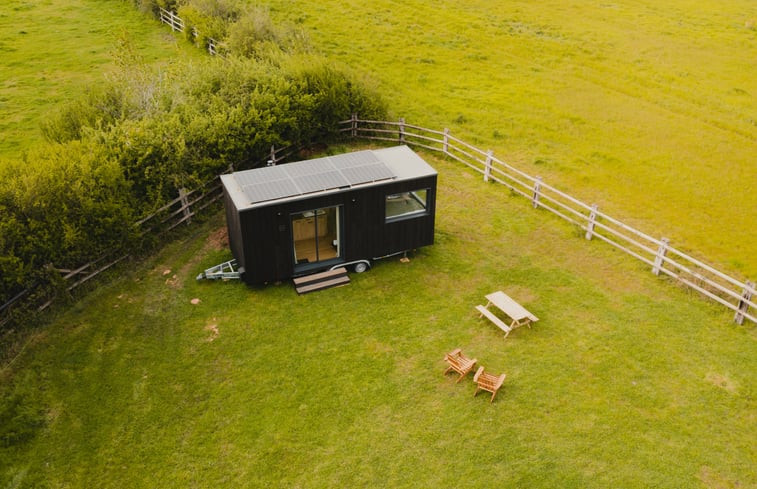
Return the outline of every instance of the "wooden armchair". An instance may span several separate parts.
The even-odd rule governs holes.
[[[492,396],[490,402],[493,402],[495,395],[496,397],[497,392],[502,385],[506,377],[504,373],[498,376],[486,373],[484,367],[480,366],[474,376],[474,382],[476,382],[477,386],[474,396],[478,394],[479,390],[485,390],[492,393]]]
[[[473,369],[478,359],[471,359],[462,354],[461,350],[458,348],[446,354],[444,360],[450,365],[444,372],[445,375],[452,370],[456,372],[460,375],[456,382],[458,382],[469,372]]]

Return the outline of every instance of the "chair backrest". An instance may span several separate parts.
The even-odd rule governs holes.
[[[473,359],[466,357],[458,348],[452,352],[445,354],[445,361],[450,364],[451,368],[461,373],[470,370],[474,366],[478,359]]]
[[[479,368],[474,377],[474,381],[478,384],[480,388],[491,391],[499,388],[502,384],[506,376],[504,373],[499,376],[496,376],[485,372],[483,366]]]

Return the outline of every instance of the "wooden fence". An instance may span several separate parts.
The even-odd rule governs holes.
[[[222,198],[223,194],[219,175],[209,182],[193,190],[179,189],[179,196],[149,215],[132,224],[138,231],[139,236],[153,235],[160,236],[183,224],[190,225],[193,217]],[[113,250],[94,260],[73,269],[55,267],[52,263],[49,268],[59,273],[64,282],[65,292],[71,293],[86,282],[130,257],[126,250]],[[10,322],[11,312],[15,307],[32,305],[39,313],[54,303],[55,295],[42,292],[43,288],[38,285],[21,291],[4,304],[0,305],[0,328]],[[301,148],[292,146],[277,148],[273,146],[265,158],[237,168],[230,166],[225,173],[266,164],[273,165],[285,161]]]
[[[757,324],[757,316],[749,310],[757,308],[755,282],[740,281],[672,247],[666,238],[656,239],[600,211],[597,205],[588,205],[542,181],[541,177],[533,177],[500,160],[490,151],[483,151],[451,135],[449,130],[438,131],[408,124],[402,118],[398,122],[361,120],[354,114],[351,119],[340,122],[340,132],[353,138],[394,142],[414,146],[441,153],[467,166],[483,175],[483,180],[497,182],[529,200],[535,209],[544,209],[580,227],[587,241],[596,238],[617,248],[646,264],[655,275],[664,274],[726,307],[734,312],[734,321],[741,325],[745,319]],[[134,223],[143,234],[152,233],[163,234],[182,224],[190,224],[194,215],[220,199],[222,195],[219,176],[200,188],[188,191],[181,188],[178,197],[153,213]],[[55,268],[67,283],[66,290],[70,292],[87,281],[127,258],[128,253],[115,251],[75,269]],[[0,327],[9,321],[9,309],[34,296],[34,287],[21,292],[0,307]],[[272,146],[269,156],[247,167],[283,162],[300,148],[286,147],[276,149]],[[37,306],[40,311],[52,304],[52,299],[46,298]],[[236,170],[231,166],[227,172]]]
[[[179,16],[172,12],[160,7],[159,16],[160,21],[170,26],[173,32],[185,32],[185,22]],[[214,39],[208,37],[206,48],[211,55],[217,55],[223,57],[218,50],[218,42]],[[196,40],[200,35],[196,28],[192,28],[192,35]]]
[[[529,175],[495,157],[492,151],[483,151],[451,135],[448,129],[437,131],[408,124],[402,118],[398,122],[361,120],[354,114],[351,119],[341,122],[341,132],[355,138],[395,142],[420,147],[443,154],[482,174],[484,182],[493,181],[530,200],[534,209],[544,209],[578,226],[585,232],[584,236],[588,241],[595,238],[619,249],[646,264],[655,275],[664,274],[726,307],[734,312],[734,321],[740,325],[745,318],[757,324],[757,315],[748,311],[757,307],[754,282],[738,280],[671,246],[668,239],[652,237],[600,211],[597,205],[589,205],[543,182],[541,178]]]

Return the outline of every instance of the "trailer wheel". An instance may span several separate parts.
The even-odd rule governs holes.
[[[354,265],[354,269],[355,273],[361,273],[365,272],[368,268],[368,264],[364,262],[360,262]]]

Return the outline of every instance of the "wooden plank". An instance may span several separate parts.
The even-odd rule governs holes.
[[[292,282],[296,285],[303,285],[312,282],[326,279],[343,275],[346,275],[347,271],[344,267],[341,267],[336,269],[309,275],[294,278]]]
[[[341,276],[334,279],[325,281],[321,281],[308,285],[301,286],[296,288],[298,294],[302,294],[315,291],[333,287],[341,285],[347,285],[350,281],[349,277],[345,275],[346,276]]]
[[[491,322],[504,331],[505,331],[506,335],[513,329],[507,325],[500,319],[482,305],[477,305],[476,308],[481,314],[482,316],[486,316]]]
[[[486,295],[487,300],[513,319],[519,321],[527,318],[534,322],[538,321],[538,318],[502,291],[499,291]]]

